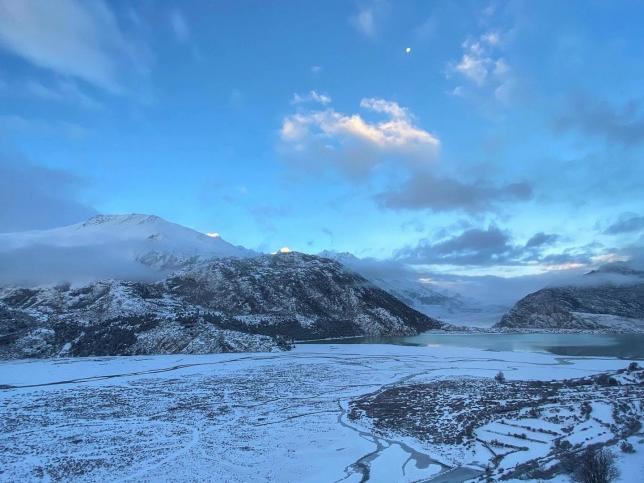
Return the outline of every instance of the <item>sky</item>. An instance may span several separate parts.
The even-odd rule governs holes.
[[[332,250],[454,274],[516,276],[584,268],[641,255],[644,242],[644,38],[642,1],[349,1],[194,1],[0,0],[0,232],[42,229],[79,222],[97,213],[150,213],[203,232],[217,232],[228,241],[267,253],[284,246],[310,253]]]

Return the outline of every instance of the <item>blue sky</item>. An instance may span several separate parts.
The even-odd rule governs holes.
[[[205,232],[215,231],[231,242],[268,252],[283,246],[314,253],[324,249],[352,252],[361,257],[394,258],[411,264],[454,273],[512,275],[591,265],[641,253],[644,225],[644,65],[642,61],[644,4],[640,1],[441,2],[385,1],[270,2],[246,1],[135,2],[0,0],[0,204],[0,232],[43,228],[80,221],[93,213],[152,213]]]

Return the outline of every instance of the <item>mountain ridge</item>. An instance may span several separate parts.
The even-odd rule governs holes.
[[[154,279],[201,259],[216,257],[246,257],[258,255],[253,251],[230,243],[217,236],[210,236],[189,228],[165,220],[155,215],[128,214],[124,215],[97,215],[83,222],[51,229],[9,233],[0,233],[0,283],[9,283],[13,280],[22,285],[37,285],[70,281],[83,283],[110,278],[133,279]],[[27,267],[21,259],[33,260]]]
[[[283,350],[288,348],[287,339],[306,339],[360,335],[412,335],[424,330],[441,328],[444,324],[412,309],[356,273],[329,259],[292,252],[284,254],[264,255],[251,258],[221,258],[196,262],[155,282],[112,280],[97,281],[83,286],[61,285],[41,288],[7,287],[0,289],[0,358],[28,357],[81,356]]]
[[[644,332],[644,272],[622,263],[605,265],[584,275],[577,285],[570,285],[558,287],[547,287],[527,295],[520,300],[506,313],[495,327],[501,329],[544,329],[589,330],[623,332]]]

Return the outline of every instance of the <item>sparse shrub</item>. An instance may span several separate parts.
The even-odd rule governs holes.
[[[572,444],[568,440],[562,439],[556,439],[554,444],[556,449],[562,451],[567,451],[571,449],[572,448]]]
[[[597,384],[598,384],[602,386],[614,386],[618,385],[618,383],[616,379],[612,377],[607,374],[600,374],[597,378]]]
[[[625,430],[626,434],[633,434],[639,431],[641,431],[640,430],[642,426],[640,421],[636,418],[630,418],[625,425]]]
[[[580,460],[572,476],[574,481],[581,483],[609,483],[616,479],[619,475],[613,454],[609,451],[605,449],[597,449],[588,448],[582,455]]]
[[[637,362],[631,362],[628,367],[628,371],[630,372],[635,371],[639,369],[639,366]]]
[[[621,442],[620,447],[621,451],[625,453],[634,453],[635,451],[633,445],[629,442],[625,440]]]
[[[504,373],[501,371],[499,371],[496,375],[494,379],[499,383],[505,383],[506,380],[505,377]]]
[[[591,404],[586,401],[584,401],[581,405],[580,412],[581,410],[581,415],[586,417],[586,419],[589,417],[592,411],[592,407]]]

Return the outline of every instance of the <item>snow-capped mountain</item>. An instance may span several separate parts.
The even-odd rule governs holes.
[[[121,278],[126,279],[153,278],[159,275],[154,272],[173,270],[181,267],[194,260],[216,257],[244,257],[256,255],[252,251],[229,243],[217,236],[210,236],[152,215],[131,214],[127,215],[98,215],[84,222],[54,229],[0,234],[0,259],[3,267],[0,271],[0,283],[16,283],[32,284],[68,281],[86,281],[104,278]]]
[[[293,252],[250,258],[226,258],[197,261],[157,282],[111,280],[94,282],[81,287],[67,285],[39,288],[0,288],[0,357],[49,357],[59,355],[99,355],[241,351],[285,348],[282,337],[300,339],[361,335],[411,335],[425,330],[442,327],[441,323],[414,310],[337,262],[323,258]]]
[[[519,301],[501,320],[495,327],[506,329],[573,329],[630,332],[644,332],[644,271],[638,270],[622,262],[603,266],[586,274],[576,285],[546,288],[530,294]]]

